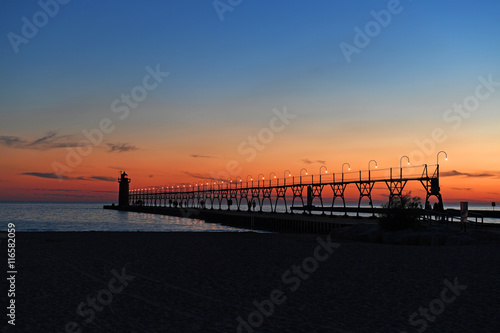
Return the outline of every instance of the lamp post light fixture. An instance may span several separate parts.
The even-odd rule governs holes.
[[[329,173],[328,172],[328,170],[326,166],[322,165],[319,169],[320,180],[320,184],[321,184],[322,172],[321,172],[324,167],[325,169],[325,174]]]
[[[371,173],[370,168],[371,162],[375,162],[375,168],[379,167],[378,166],[377,162],[374,160],[370,160],[368,164],[368,168],[369,180],[371,179]]]
[[[410,160],[408,156],[404,155],[400,158],[400,178],[402,178],[402,162],[403,158],[406,158],[408,162],[407,163],[409,166],[410,164]]]
[[[253,177],[251,175],[247,175],[246,179],[247,185],[247,189],[248,187],[248,181],[249,183],[248,179],[250,176],[250,180],[252,183],[252,188],[253,186]]]
[[[288,169],[284,171],[284,178],[283,185],[286,185],[286,179],[287,177],[291,177],[292,175],[291,173]]]
[[[439,156],[441,153],[445,154],[445,161],[447,161],[448,157],[447,158],[447,153],[444,151],[439,151],[437,154],[437,159],[436,170],[438,178],[439,176]]]
[[[437,153],[437,165],[439,165],[439,155],[442,153],[446,154],[445,155],[445,159],[447,162],[447,153],[445,151],[441,151]]]
[[[302,171],[305,170],[305,174],[308,175],[307,169],[303,168],[300,170],[300,184],[302,184]]]
[[[269,175],[269,186],[273,185],[270,183],[272,183],[272,179],[277,179],[277,176],[275,172],[271,172]]]
[[[348,165],[348,171],[350,171],[350,164],[348,163],[343,163],[342,166],[342,183],[344,180],[344,166],[347,165]]]
[[[263,183],[263,187],[264,185],[265,176],[263,174],[259,174],[257,177],[258,181],[258,188],[260,185],[259,186],[260,182],[260,176],[262,176]]]

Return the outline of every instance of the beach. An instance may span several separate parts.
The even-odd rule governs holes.
[[[16,283],[16,322],[15,331],[10,324],[4,331],[29,332],[402,332],[497,332],[500,328],[498,313],[500,298],[498,279],[500,271],[500,245],[488,242],[464,246],[413,246],[378,244],[332,240],[328,236],[244,233],[216,233],[76,232],[53,232],[41,233],[17,232],[16,237],[16,259],[18,272]],[[429,309],[425,316],[419,313],[420,308]]]

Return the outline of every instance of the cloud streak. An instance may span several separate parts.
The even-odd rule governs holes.
[[[479,173],[470,173],[460,172],[456,170],[451,170],[453,171],[440,172],[440,176],[442,177],[446,177],[461,176],[475,178],[480,178],[493,177],[498,175],[498,173],[491,173],[487,172]]]
[[[327,162],[324,160],[319,160],[313,161],[306,158],[304,158],[300,160],[302,161],[302,162],[309,165],[312,164],[318,163],[319,164],[324,164]]]
[[[450,189],[454,190],[463,191],[472,191],[472,188],[464,188],[453,187]]]
[[[61,176],[54,173],[29,172],[25,172],[20,174],[21,175],[33,176],[35,177],[47,179],[59,179],[62,177],[62,179],[69,180],[73,180],[94,181],[99,181],[114,182],[116,178],[104,176],[97,176],[83,177],[85,176],[76,177]]]
[[[194,158],[214,158],[213,156],[207,155],[191,154],[190,156]]]
[[[108,152],[116,152],[120,153],[125,152],[134,151],[138,149],[135,145],[127,144],[129,143],[124,143],[120,144],[120,143],[115,144],[111,143],[106,144],[109,148]]]
[[[77,147],[78,143],[72,140],[73,135],[59,135],[56,131],[52,131],[39,138],[31,140],[17,136],[0,136],[0,144],[7,147],[19,149],[47,150],[56,148],[73,147]]]
[[[215,179],[212,177],[203,175],[199,173],[194,173],[186,171],[183,172],[191,177],[199,179],[210,180]]]

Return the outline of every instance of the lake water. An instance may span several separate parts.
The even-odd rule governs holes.
[[[247,230],[229,227],[214,223],[206,223],[202,220],[182,218],[163,215],[116,211],[103,209],[104,203],[26,203],[0,203],[0,230],[5,231],[8,223],[15,223],[17,231],[162,231],[166,232],[177,231],[216,232],[242,232]],[[491,206],[479,206],[471,205],[468,209],[491,210]],[[484,222],[500,223],[500,219],[484,218]],[[284,211],[284,206],[278,204],[278,211]],[[459,209],[459,206],[450,205],[445,207]],[[359,214],[368,216],[372,214]]]
[[[15,223],[16,231],[162,231],[166,232],[177,231],[212,232],[241,232],[246,230],[224,226],[214,223],[206,223],[202,220],[182,218],[162,215],[115,211],[103,209],[104,203],[0,203],[0,230],[6,231],[8,223]]]

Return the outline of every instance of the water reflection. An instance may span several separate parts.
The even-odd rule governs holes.
[[[16,231],[156,231],[211,232],[241,232],[247,230],[229,227],[213,223],[206,223],[201,220],[162,215],[106,210],[102,208],[103,203],[0,203],[0,227],[5,231],[7,224],[11,222],[16,223]]]

